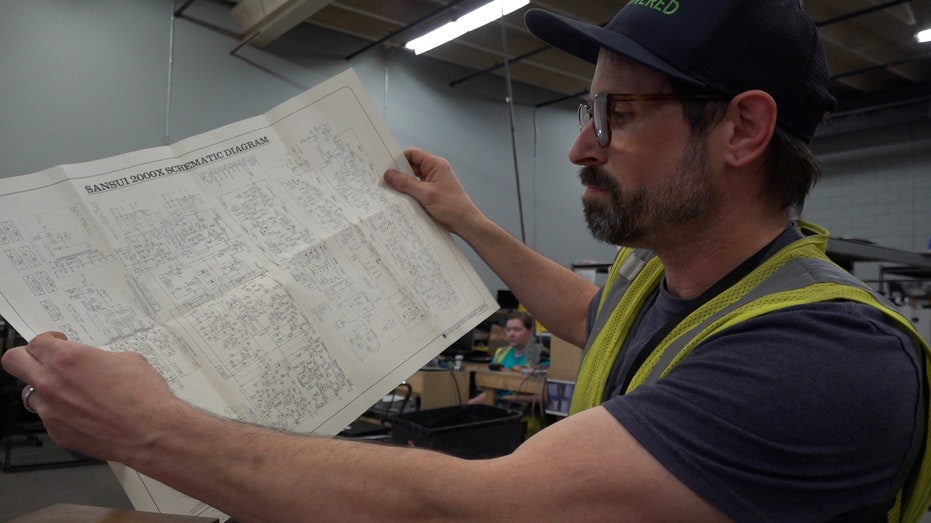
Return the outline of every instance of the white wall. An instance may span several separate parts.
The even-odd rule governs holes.
[[[829,229],[834,235],[855,237],[875,241],[884,246],[910,251],[928,251],[931,238],[931,125],[926,123],[893,127],[829,138],[816,143],[815,151],[824,165],[824,175],[821,182],[813,191],[806,206],[805,216]]]
[[[199,0],[189,7],[182,18],[172,21],[172,1],[83,0],[79,2],[20,0],[4,0],[0,10],[0,178],[37,171],[60,164],[82,162],[168,143],[261,113],[350,66],[355,69],[402,146],[418,146],[449,158],[477,205],[508,230],[520,238],[510,126],[503,81],[492,76],[451,88],[447,84],[472,72],[401,51],[374,48],[349,62],[344,57],[367,43],[309,26],[299,27],[265,50],[245,47],[234,56],[229,52],[237,44],[236,27],[225,2]],[[566,266],[576,259],[611,259],[613,249],[588,238],[578,201],[581,190],[565,154],[575,135],[575,116],[572,104],[535,110],[535,103],[551,99],[554,95],[526,89],[517,92],[516,131],[527,241]],[[484,281],[494,291],[504,285],[466,248]],[[534,123],[543,122],[539,137]],[[500,88],[500,95],[486,88]]]
[[[77,163],[173,142],[213,128],[259,114],[350,66],[354,68],[401,145],[421,147],[449,159],[475,202],[494,220],[520,238],[510,124],[503,80],[488,76],[449,88],[449,82],[472,72],[399,50],[373,48],[348,62],[344,57],[367,43],[306,25],[294,30],[266,49],[244,48],[236,55],[229,54],[238,41],[228,4],[214,0],[197,0],[173,23],[171,0],[128,1],[120,0],[3,0],[0,11],[0,178],[41,170],[61,163]],[[825,225],[836,234],[869,238],[888,246],[911,250],[924,249],[931,234],[928,128],[916,126],[873,133],[863,139],[843,137],[815,144],[826,163],[826,176],[806,206],[806,217]],[[577,133],[574,102],[535,109],[535,104],[551,99],[554,95],[516,86],[516,145],[523,198],[526,238],[530,245],[565,266],[579,259],[608,261],[616,250],[591,239],[584,224],[579,200],[582,190],[566,154]],[[481,277],[493,291],[503,287],[500,281],[466,248]]]

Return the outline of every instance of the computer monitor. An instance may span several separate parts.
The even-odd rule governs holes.
[[[505,289],[501,289],[497,291],[496,299],[501,309],[518,309],[519,305],[519,301],[516,297],[510,290]]]
[[[453,356],[457,354],[466,355],[470,354],[473,350],[473,334],[471,330],[467,334],[456,340],[441,353],[444,355]]]

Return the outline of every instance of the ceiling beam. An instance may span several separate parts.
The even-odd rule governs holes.
[[[904,65],[909,62],[896,63],[906,51],[896,40],[888,38],[880,39],[877,34],[909,33],[909,28],[902,21],[910,11],[907,4],[910,0],[893,0],[881,2],[874,0],[871,7],[838,14],[827,11],[827,4],[806,6],[809,16],[822,20],[817,23],[831,67],[832,79],[847,86],[862,92],[873,92],[886,89],[894,81],[893,75],[911,82],[922,81],[920,68]],[[872,18],[862,18],[870,14]]]
[[[248,43],[260,47],[267,45],[329,4],[330,0],[242,0],[232,9],[232,13],[240,26],[243,43]]]

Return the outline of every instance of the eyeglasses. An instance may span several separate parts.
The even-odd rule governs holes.
[[[587,125],[589,121],[594,121],[594,130],[599,147],[607,147],[611,138],[611,132],[608,122],[608,107],[620,102],[660,101],[717,100],[727,99],[730,97],[719,94],[690,94],[668,93],[640,94],[621,94],[599,93],[594,96],[590,105],[585,103],[579,105],[578,112],[579,127],[580,131]]]

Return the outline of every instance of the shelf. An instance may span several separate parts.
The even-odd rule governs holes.
[[[886,272],[924,278],[931,277],[931,253],[918,253],[880,246],[868,241],[855,239],[830,237],[828,241],[827,250],[828,257],[849,271],[855,262],[884,262],[897,264],[904,267],[898,268],[886,268]],[[572,263],[572,270],[587,270],[605,274],[613,263],[587,261]]]
[[[899,270],[908,271],[921,277],[931,277],[931,254],[911,252],[877,245],[867,241],[852,239],[831,237],[828,242],[827,254],[834,262],[848,270],[850,270],[854,262],[871,261],[893,263],[903,266]],[[886,272],[892,273],[892,268],[886,268]]]

